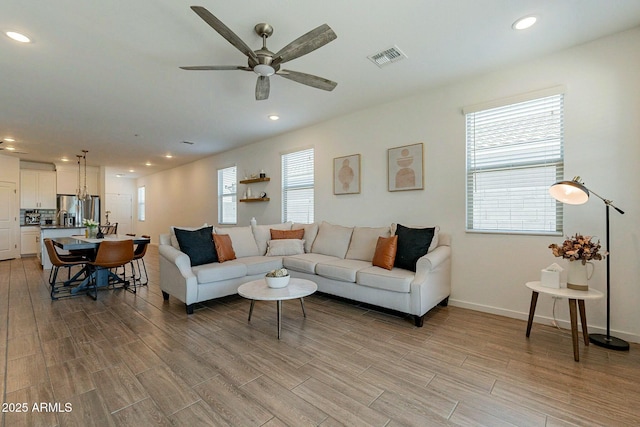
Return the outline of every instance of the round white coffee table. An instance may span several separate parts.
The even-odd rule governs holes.
[[[524,285],[532,291],[532,295],[526,333],[526,337],[529,338],[532,325],[539,293],[548,294],[555,297],[567,298],[569,303],[571,327],[574,357],[574,361],[579,361],[579,346],[577,322],[577,314],[576,301],[579,309],[581,320],[584,343],[587,347],[589,344],[589,339],[584,301],[588,299],[598,299],[603,297],[603,293],[594,289],[590,289],[586,291],[576,290],[566,288],[566,284],[561,284],[565,287],[557,288],[543,287],[539,281],[534,282],[528,282]]]
[[[306,315],[303,298],[314,293],[317,289],[316,283],[305,279],[291,278],[288,285],[283,288],[269,288],[264,279],[261,279],[245,283],[238,288],[238,294],[243,297],[251,300],[248,321],[250,322],[254,306],[256,300],[265,301],[277,301],[277,321],[278,339],[280,339],[281,331],[281,322],[282,300],[300,299],[303,314],[304,318]]]

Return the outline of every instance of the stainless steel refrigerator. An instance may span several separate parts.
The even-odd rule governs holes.
[[[91,219],[100,224],[100,200],[99,196],[92,196],[89,201],[79,199],[73,195],[57,195],[57,221],[58,225],[75,226],[82,226],[83,219]]]

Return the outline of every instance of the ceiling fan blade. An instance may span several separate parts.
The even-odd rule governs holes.
[[[229,42],[244,54],[253,60],[257,63],[258,59],[254,51],[221,21],[212,14],[205,8],[200,6],[191,6],[191,9],[216,31]]]
[[[259,76],[257,80],[256,87],[255,95],[257,100],[264,100],[268,99],[270,90],[270,80],[268,76]]]
[[[251,68],[244,66],[181,66],[180,69],[187,70],[239,70],[252,71]]]
[[[294,59],[309,53],[336,39],[338,37],[335,33],[327,24],[323,24],[293,41],[284,47],[274,55],[274,61],[272,65],[275,66]]]
[[[332,91],[337,85],[337,83],[317,76],[295,71],[289,70],[280,70],[277,75],[299,83],[320,89],[327,91]]]

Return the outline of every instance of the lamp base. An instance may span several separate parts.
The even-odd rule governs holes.
[[[629,343],[621,339],[612,336],[608,336],[603,334],[589,334],[589,341],[594,344],[598,346],[607,348],[612,350],[623,351],[629,351]]]

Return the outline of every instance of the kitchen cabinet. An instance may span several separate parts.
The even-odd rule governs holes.
[[[32,227],[26,226],[21,228],[21,255],[35,255],[39,253],[41,249],[40,242],[40,227],[34,226]]]
[[[75,195],[77,193],[78,185],[78,168],[67,165],[56,165],[57,194]],[[88,166],[86,174],[88,192],[92,195],[99,195],[99,168]],[[80,185],[84,187],[84,167],[82,167],[80,177]]]
[[[20,192],[21,202],[20,207],[23,209],[56,209],[56,173],[52,171],[33,170],[23,169],[21,172],[21,179]]]

